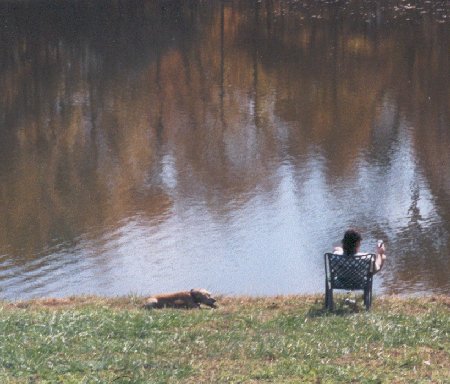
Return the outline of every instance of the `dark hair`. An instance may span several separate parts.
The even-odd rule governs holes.
[[[357,252],[357,248],[358,242],[359,242],[363,239],[362,238],[359,232],[353,229],[350,229],[346,231],[342,240],[342,243],[344,254],[353,255]]]

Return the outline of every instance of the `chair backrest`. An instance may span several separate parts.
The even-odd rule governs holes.
[[[374,254],[355,255],[353,256],[329,253],[324,254],[325,260],[325,267],[327,283],[331,289],[342,289],[353,290],[364,289],[372,283],[372,279],[376,255]]]

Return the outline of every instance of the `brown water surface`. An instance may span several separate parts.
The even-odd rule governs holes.
[[[372,251],[378,238],[384,239],[390,255],[385,270],[376,277],[376,292],[413,294],[428,293],[450,294],[450,80],[450,18],[448,1],[194,1],[121,0],[71,1],[1,1],[0,14],[0,297],[7,299],[92,293],[110,295],[157,292],[204,286],[217,293],[262,295],[323,292],[323,253],[339,242],[345,229],[353,225],[363,232],[365,250]]]

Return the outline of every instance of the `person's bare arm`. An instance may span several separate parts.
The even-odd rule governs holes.
[[[375,273],[381,270],[383,266],[386,259],[385,247],[384,243],[380,243],[382,244],[377,245],[377,250],[375,264]]]

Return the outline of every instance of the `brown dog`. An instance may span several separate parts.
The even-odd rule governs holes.
[[[200,304],[204,304],[212,308],[216,308],[216,300],[211,297],[211,293],[204,289],[191,289],[190,291],[186,291],[157,295],[150,297],[145,301],[144,308],[148,309],[157,308],[188,308],[186,309],[195,308],[200,308]]]

